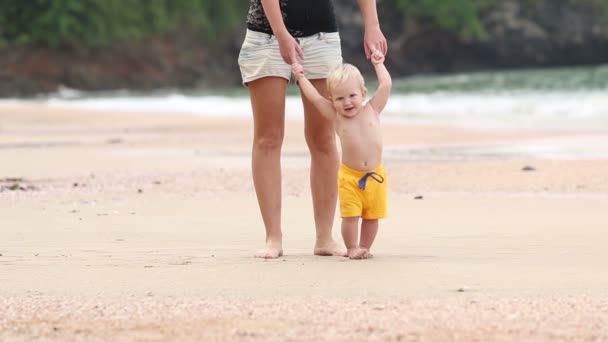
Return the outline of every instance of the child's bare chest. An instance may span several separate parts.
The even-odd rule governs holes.
[[[362,137],[369,134],[373,134],[380,129],[380,123],[378,117],[371,111],[364,111],[356,116],[351,118],[339,117],[337,121],[336,130],[337,134],[342,138],[353,137]]]

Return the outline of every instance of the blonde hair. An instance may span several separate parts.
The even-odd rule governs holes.
[[[361,73],[358,68],[351,64],[344,63],[332,70],[327,78],[326,82],[327,88],[330,93],[339,85],[349,80],[354,79],[359,82],[361,87],[364,92],[366,92],[365,83],[364,79]]]

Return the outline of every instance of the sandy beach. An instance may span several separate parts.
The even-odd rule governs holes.
[[[372,260],[352,261],[342,257],[313,257],[314,229],[308,179],[308,158],[301,121],[288,121],[283,157],[283,211],[285,256],[271,261],[251,257],[263,242],[263,230],[250,175],[251,119],[198,117],[183,114],[102,112],[32,103],[0,104],[0,341],[47,340],[127,341],[204,340],[328,340],[467,341],[475,340],[594,341],[608,340],[608,233],[608,159],[548,157],[523,148],[537,143],[545,146],[589,138],[607,141],[607,133],[478,130],[446,126],[385,124],[385,165],[390,178],[389,217],[381,222]],[[333,235],[340,242],[338,216]]]

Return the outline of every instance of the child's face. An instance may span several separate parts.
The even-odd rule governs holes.
[[[350,79],[343,83],[336,86],[331,92],[331,100],[336,113],[346,117],[353,117],[358,114],[362,107],[366,92],[362,87],[359,81],[355,79]]]

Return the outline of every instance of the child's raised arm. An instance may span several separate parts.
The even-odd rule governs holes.
[[[392,80],[390,75],[384,64],[385,56],[379,51],[374,49],[371,59],[378,78],[378,87],[375,93],[369,102],[372,107],[378,114],[382,112],[388,101],[390,95],[392,84]]]
[[[302,65],[296,62],[297,63],[292,64],[292,71],[296,80],[296,81],[305,97],[316,107],[323,116],[331,120],[335,119],[335,113],[330,101],[323,97],[312,84],[304,75],[304,71]]]

